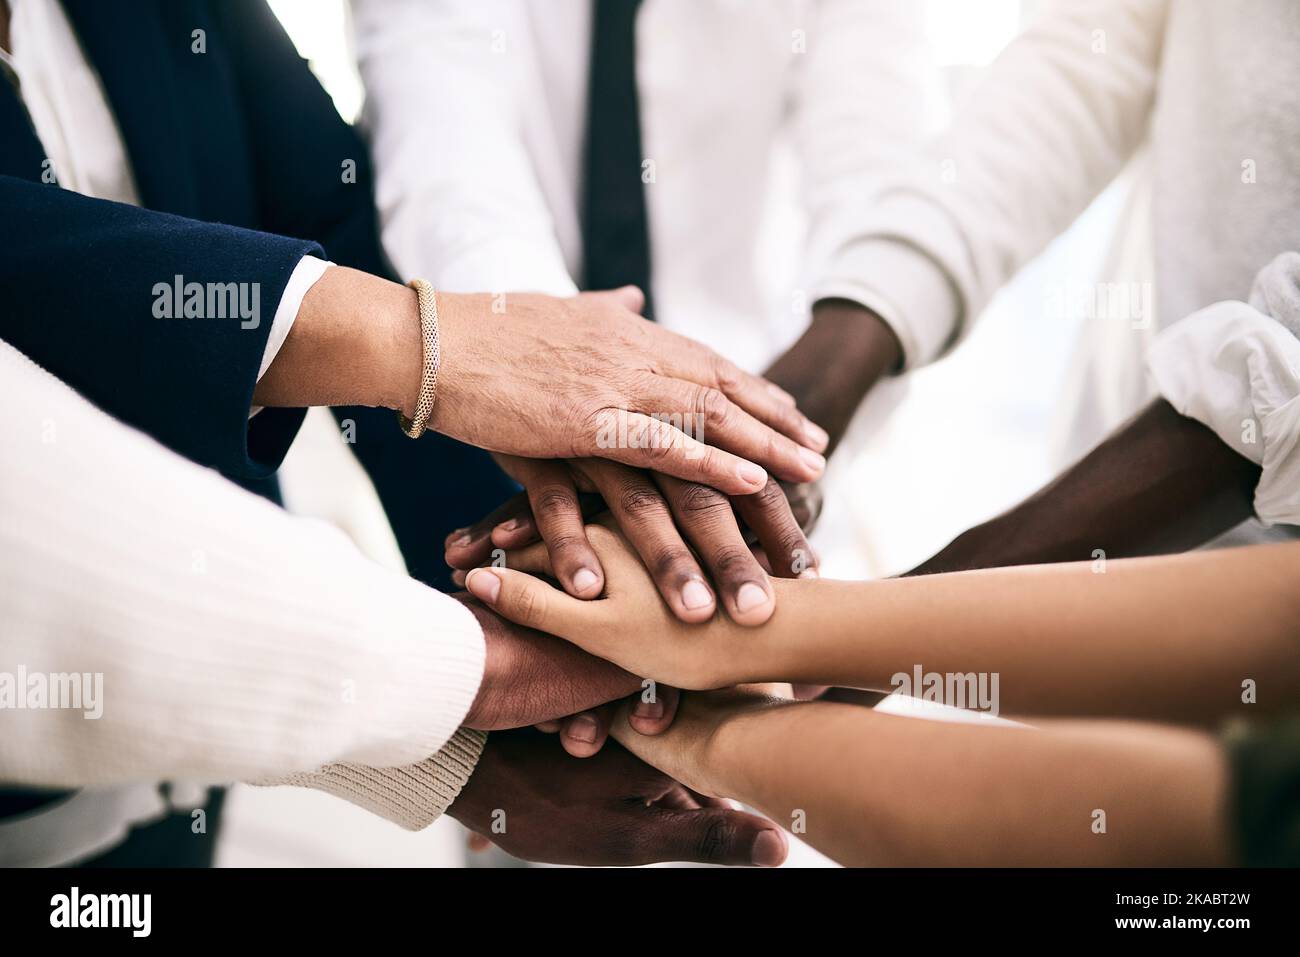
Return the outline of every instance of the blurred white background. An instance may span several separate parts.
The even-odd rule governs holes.
[[[1046,284],[1095,281],[1125,198],[1118,183],[999,296],[977,323],[974,332],[949,358],[876,391],[856,426],[869,434],[850,460],[836,459],[827,509],[815,540],[827,574],[837,577],[871,577],[896,573],[929,556],[962,530],[1015,503],[1044,482],[1062,464],[1053,460],[1051,438],[1079,326],[1077,319],[1045,318]],[[420,865],[457,863],[464,859],[464,839],[458,825],[447,819],[415,836],[335,799],[296,789],[237,788],[231,793],[219,862],[227,866],[292,865]],[[1037,0],[928,0],[930,35],[955,103],[1035,10]],[[344,0],[271,0],[271,5],[347,120],[358,116],[363,94],[347,46]],[[825,863],[819,854],[802,847],[792,854],[793,865]],[[499,863],[498,857],[468,863]]]

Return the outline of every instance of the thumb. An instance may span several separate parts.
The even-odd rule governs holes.
[[[653,809],[653,818],[642,831],[643,851],[647,861],[686,861],[699,863],[775,867],[783,863],[788,853],[788,843],[783,832],[773,822],[753,814],[726,808],[709,808],[694,810]]]
[[[498,567],[480,567],[470,571],[466,579],[466,588],[476,597],[501,616],[515,623],[540,631],[566,637],[573,626],[575,617],[569,604],[582,602],[559,591],[536,577],[515,570]]]
[[[611,302],[641,316],[645,304],[645,296],[641,289],[634,285],[627,285],[616,289],[596,291],[581,294],[583,296]]]

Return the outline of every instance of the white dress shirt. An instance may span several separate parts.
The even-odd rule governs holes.
[[[637,68],[643,148],[654,178],[646,186],[656,318],[666,327],[703,342],[747,368],[761,372],[806,326],[812,288],[824,279],[823,254],[848,236],[853,224],[841,218],[845,198],[871,192],[877,175],[920,139],[937,114],[921,4],[899,0],[644,0],[637,23]],[[372,139],[385,247],[402,276],[422,275],[447,290],[533,290],[568,296],[582,280],[580,201],[591,33],[591,0],[352,0],[356,48],[367,97],[362,120]]]

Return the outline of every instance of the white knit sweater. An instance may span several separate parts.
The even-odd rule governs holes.
[[[1166,326],[1218,300],[1247,300],[1257,273],[1280,254],[1300,248],[1300,6],[1290,0],[1057,0],[1001,54],[946,132],[854,209],[846,203],[839,214],[857,222],[856,233],[832,255],[832,265],[814,297],[843,296],[875,307],[899,334],[909,367],[931,361],[964,331],[1002,285],[1076,217],[1146,141],[1152,152],[1152,231],[1156,272],[1155,301],[1159,325]]]
[[[111,419],[11,347],[0,344],[0,605],[0,781],[10,785],[65,788],[178,778],[211,783],[281,779],[338,794],[412,829],[427,825],[452,801],[474,767],[485,736],[458,728],[477,692],[484,660],[483,636],[472,614],[456,601],[369,562],[336,528],[294,517]],[[92,719],[83,708],[54,708],[38,692],[64,674],[87,676],[87,691],[102,681],[101,714]]]

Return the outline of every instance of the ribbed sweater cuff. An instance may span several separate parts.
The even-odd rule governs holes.
[[[903,350],[905,367],[911,369],[937,359],[957,336],[962,325],[964,309],[957,283],[944,264],[961,255],[953,227],[944,214],[924,198],[901,194],[882,201],[858,223],[855,234],[841,243],[829,257],[817,280],[812,283],[811,300],[841,298],[856,302],[876,312],[897,335]]]
[[[349,763],[330,764],[316,772],[296,774],[276,783],[308,787],[339,797],[412,831],[427,827],[450,807],[473,772],[487,739],[486,732],[460,728],[438,752],[421,762],[403,767],[379,768]]]

